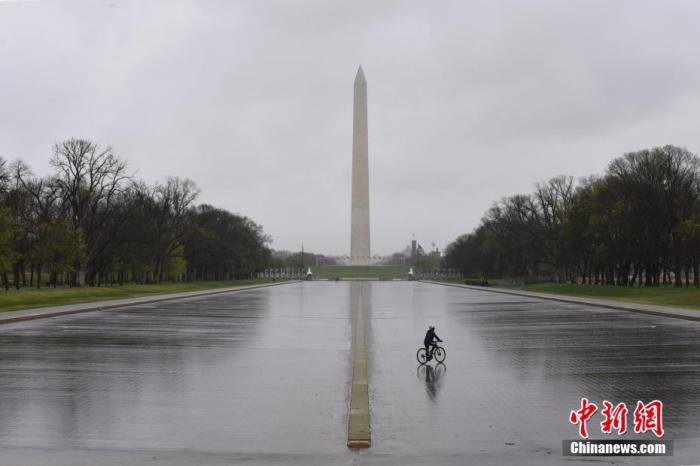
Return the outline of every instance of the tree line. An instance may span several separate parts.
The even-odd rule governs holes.
[[[271,259],[269,264],[270,268],[277,269],[281,269],[314,267],[318,265],[335,265],[336,261],[332,258],[318,253],[298,251],[294,252],[285,250],[277,250],[272,252]]]
[[[115,154],[113,149],[85,139],[69,139],[54,145],[50,163],[54,173],[44,177],[35,176],[29,166],[19,159],[11,163],[0,157],[0,274],[4,288],[27,286],[58,285],[81,286],[131,282],[151,283],[169,280],[219,280],[248,277],[268,263],[270,258],[270,239],[256,223],[245,217],[208,205],[195,205],[199,190],[191,180],[171,177],[152,186],[128,174],[126,161]]]
[[[489,209],[476,229],[459,237],[446,248],[443,265],[460,269],[465,276],[482,278],[529,277],[549,277],[551,281],[628,286],[700,286],[700,158],[686,149],[670,145],[629,153],[613,160],[601,176],[591,176],[576,183],[571,176],[558,176],[546,182],[536,184],[534,192],[504,198]]]

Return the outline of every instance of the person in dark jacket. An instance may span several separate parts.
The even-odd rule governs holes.
[[[436,341],[441,342],[443,341],[436,335],[435,331],[435,327],[431,325],[425,335],[424,342],[425,347],[428,361],[432,359],[432,351],[436,345],[434,343],[435,339]]]

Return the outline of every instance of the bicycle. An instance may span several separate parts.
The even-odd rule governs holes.
[[[446,357],[446,350],[442,347],[438,345],[434,345],[431,352],[432,355],[438,363],[442,363]],[[420,347],[417,352],[416,355],[418,362],[422,365],[428,361],[427,354],[425,347]]]

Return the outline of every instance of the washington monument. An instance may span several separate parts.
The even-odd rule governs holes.
[[[370,234],[369,199],[368,152],[367,94],[367,84],[361,65],[354,80],[353,131],[352,160],[352,195],[351,218],[351,265],[370,265]]]

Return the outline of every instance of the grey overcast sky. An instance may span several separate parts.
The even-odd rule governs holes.
[[[672,143],[700,153],[700,2],[690,1],[398,1],[115,1],[107,2],[0,2],[0,157],[26,160],[38,175],[48,174],[52,144],[68,137],[90,138],[113,147],[139,177],[153,183],[168,176],[191,177],[201,189],[200,201],[251,217],[272,236],[274,249],[305,249],[331,254],[348,254],[350,238],[350,188],[353,79],[361,63],[368,82],[372,254],[387,254],[402,249],[414,235],[427,248],[433,240],[441,249],[459,235],[472,230],[492,203],[504,196],[531,191],[534,183],[562,173],[580,177],[603,172],[608,162],[628,151]]]

